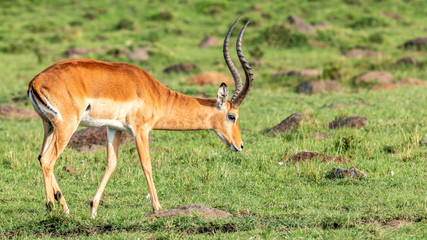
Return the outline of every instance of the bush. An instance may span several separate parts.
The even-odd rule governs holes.
[[[308,46],[308,38],[303,34],[295,32],[291,29],[283,25],[275,25],[266,28],[263,32],[262,30],[260,34],[257,39],[257,40],[261,42],[265,42],[269,45],[275,47],[297,47]]]

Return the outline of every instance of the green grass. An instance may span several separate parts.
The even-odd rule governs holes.
[[[248,59],[252,61],[251,51],[262,51],[262,66],[254,68],[255,80],[253,88],[241,107],[239,121],[245,146],[244,152],[230,152],[212,131],[188,132],[153,131],[151,149],[155,182],[162,208],[172,208],[192,203],[200,203],[232,212],[232,219],[210,220],[196,216],[146,220],[145,215],[152,211],[150,201],[145,197],[148,191],[141,167],[131,142],[121,146],[117,168],[109,182],[103,196],[112,205],[99,207],[97,220],[89,220],[89,202],[95,193],[103,174],[106,152],[81,154],[72,149],[66,149],[56,163],[55,173],[71,211],[68,217],[56,211],[53,216],[47,215],[42,174],[37,158],[43,135],[41,120],[0,120],[0,238],[40,238],[61,237],[117,239],[126,238],[174,239],[179,238],[238,239],[322,238],[393,239],[426,238],[427,198],[427,148],[418,145],[419,140],[427,137],[427,89],[422,87],[404,87],[393,91],[373,92],[352,86],[351,81],[354,76],[369,70],[390,70],[398,80],[401,76],[427,80],[426,67],[392,67],[391,63],[404,56],[415,56],[422,62],[427,62],[426,51],[406,50],[399,47],[407,40],[427,35],[421,30],[427,21],[427,4],[423,1],[301,1],[265,2],[188,1],[179,4],[174,1],[111,1],[107,4],[100,1],[63,1],[54,2],[0,1],[0,104],[10,104],[13,98],[25,99],[12,104],[30,109],[29,101],[25,97],[28,82],[38,73],[56,61],[63,60],[61,54],[71,46],[92,48],[129,49],[149,44],[151,58],[145,62],[131,62],[124,56],[115,59],[108,49],[84,56],[101,60],[129,62],[147,70],[161,82],[175,90],[191,95],[203,92],[215,98],[217,86],[197,87],[185,82],[192,74],[164,74],[163,68],[181,62],[195,63],[201,71],[219,71],[227,74],[220,46],[204,49],[196,47],[204,36],[210,34],[222,39],[230,24],[240,15],[252,21],[245,35],[243,47]],[[299,79],[273,79],[269,76],[281,69],[324,68],[337,67],[342,74],[339,80],[349,88],[349,92],[314,95],[300,95],[292,92]],[[310,22],[323,21],[331,24],[332,28],[309,38],[329,43],[327,48],[270,44],[262,35],[273,26],[282,26],[289,14],[296,14]],[[353,163],[341,164],[319,162],[278,164],[302,149],[353,159]],[[297,130],[272,137],[263,133],[294,112],[303,112],[313,119]],[[367,128],[330,130],[324,125],[341,116],[360,115],[368,119]],[[349,168],[353,166],[370,175],[366,180],[324,178],[324,173],[335,167]],[[381,57],[370,59],[352,59],[342,56],[341,52],[359,45],[381,52]],[[329,140],[317,141],[310,137],[310,132],[325,132],[332,136]],[[403,17],[397,20],[388,18],[381,13],[386,11],[402,13]],[[77,175],[62,171],[64,164],[82,170]],[[388,223],[395,219],[406,223],[393,229]],[[327,108],[334,103],[345,105],[343,110]],[[125,29],[117,29],[121,21],[127,21]],[[125,46],[126,40],[132,40],[132,46]],[[210,15],[211,8],[221,13]],[[256,4],[262,11],[252,10]],[[92,21],[87,14],[96,15]]]

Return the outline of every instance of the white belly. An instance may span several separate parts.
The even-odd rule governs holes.
[[[95,119],[89,116],[89,112],[87,110],[83,115],[80,122],[79,126],[92,127],[96,127],[107,126],[114,129],[122,131],[125,131],[132,132],[132,128],[129,126],[124,124],[118,120],[106,119]]]

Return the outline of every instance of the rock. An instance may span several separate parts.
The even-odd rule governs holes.
[[[32,110],[20,108],[9,105],[3,105],[1,106],[0,107],[0,116],[3,117],[11,119],[17,119],[30,118],[34,118],[32,119],[38,118],[38,116],[36,112]]]
[[[315,28],[309,24],[304,20],[294,15],[290,15],[288,18],[288,22],[294,26],[296,31],[298,32],[311,34],[316,35],[317,35],[317,32]]]
[[[99,127],[95,128],[88,128],[81,130],[75,132],[69,141],[68,146],[76,149],[81,152],[94,151],[101,150],[101,149],[105,150],[105,146],[107,138],[107,132],[106,127]],[[123,131],[121,138],[122,142],[131,137],[129,133]]]
[[[173,65],[168,67],[164,69],[164,72],[169,74],[170,73],[189,73],[197,69],[197,66],[193,64],[183,63],[178,63],[180,64]]]
[[[397,20],[402,18],[403,16],[401,14],[392,12],[382,12],[383,15],[393,19],[396,19]]]
[[[394,77],[392,73],[384,71],[371,71],[362,74],[358,76],[354,79],[354,82],[358,84],[362,84],[369,85],[381,83],[390,83],[393,79]]]
[[[296,112],[298,113],[293,113],[280,123],[269,130],[268,129],[268,133],[272,134],[277,133],[282,133],[293,129],[297,129],[302,121],[306,121],[310,120],[309,116],[305,115],[307,114],[300,113]]]
[[[365,173],[364,173],[353,167],[349,168],[351,169],[337,168],[333,168],[332,170],[328,171],[325,173],[325,177],[333,179],[336,178],[342,178],[346,177],[353,178],[366,178],[369,176]]]
[[[190,204],[188,205],[182,206],[178,208],[170,209],[159,210],[147,215],[146,214],[146,218],[150,218],[161,217],[165,218],[184,215],[187,216],[199,215],[206,218],[227,218],[232,216],[230,213],[214,208],[202,205],[203,204]]]
[[[221,44],[221,42],[217,37],[210,35],[208,36],[207,36],[200,42],[198,46],[203,48],[207,48],[213,46],[217,46]]]
[[[146,47],[141,47],[133,50],[128,53],[127,52],[127,57],[129,60],[138,61],[145,61],[149,59],[149,55],[148,53],[149,47],[145,46]]]
[[[99,49],[95,49],[79,47],[71,47],[64,52],[62,56],[66,58],[79,58],[86,54],[99,52]]]
[[[419,86],[427,86],[427,82],[425,81],[420,80],[418,79],[406,77],[407,78],[402,78],[398,80],[398,84],[402,85]]]
[[[72,168],[72,167],[67,166],[63,166],[63,168],[66,172],[75,173],[79,173],[80,171],[80,170]]]
[[[425,49],[427,49],[427,37],[419,37],[421,38],[416,38],[405,42],[404,44],[404,48],[406,49],[415,48],[418,50]]]
[[[300,84],[297,88],[297,92],[307,94],[316,94],[335,91],[335,92],[339,92],[346,91],[346,89],[340,82],[333,80],[320,80],[316,81],[307,82]]]
[[[419,62],[415,57],[409,56],[411,57],[404,57],[398,60],[391,65],[393,66],[419,66]]]
[[[316,140],[321,140],[330,139],[331,137],[331,136],[325,133],[319,132],[310,132],[310,136]]]
[[[341,163],[352,162],[351,160],[346,158],[340,157],[336,157],[327,155],[312,151],[302,151],[290,157],[287,161],[288,162],[299,162],[316,161],[333,162],[337,163]]]
[[[363,57],[372,58],[380,56],[380,52],[372,51],[367,50],[359,48],[354,48],[356,49],[353,49],[346,51],[343,52],[343,55],[347,57],[354,58],[359,58]]]
[[[341,104],[331,104],[331,105],[327,107],[330,109],[340,109],[340,110],[344,108],[345,107]]]
[[[423,138],[425,139],[420,140],[420,146],[427,146],[427,138]]]
[[[319,41],[311,39],[308,39],[308,42],[311,46],[316,47],[324,48],[329,47],[329,44],[328,44],[324,42]]]
[[[340,128],[344,127],[349,128],[356,128],[358,129],[363,128],[367,125],[366,124],[367,119],[365,117],[357,116],[350,116],[335,120],[329,123],[329,128],[332,129]]]
[[[320,70],[312,69],[303,69],[301,70],[288,70],[280,71],[276,73],[271,75],[272,78],[279,78],[285,76],[294,76],[303,79],[315,79],[319,77],[322,73]]]
[[[314,22],[313,24],[312,22],[312,26],[319,30],[327,30],[331,28],[331,25],[327,23],[321,22]]]
[[[399,87],[399,85],[394,83],[382,83],[380,84],[375,85],[369,90],[374,91],[389,90],[393,90]]]
[[[206,72],[208,73],[203,73],[195,76],[189,77],[188,82],[202,86],[206,84],[211,85],[218,85],[218,86],[223,82],[227,84],[228,85],[233,85],[235,81],[231,78],[222,74],[214,72]]]

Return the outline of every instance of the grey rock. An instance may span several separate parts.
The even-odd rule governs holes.
[[[288,22],[292,24],[297,32],[306,33],[316,35],[317,33],[316,29],[311,25],[305,21],[305,20],[294,15],[290,15],[288,18]]]
[[[329,128],[331,129],[344,128],[342,127],[349,128],[355,128],[359,129],[360,128],[364,128],[366,125],[367,120],[365,117],[357,116],[350,116],[335,120],[329,123]]]
[[[335,91],[336,92],[341,92],[346,90],[345,86],[343,86],[340,82],[332,80],[320,80],[316,81],[306,82],[301,84],[297,87],[297,91],[300,93],[309,94],[316,94]]]

